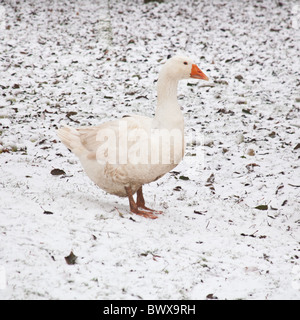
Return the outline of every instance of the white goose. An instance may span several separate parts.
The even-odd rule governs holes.
[[[146,208],[142,190],[142,186],[158,179],[178,165],[184,154],[184,119],[177,98],[178,80],[191,78],[209,80],[206,76],[189,57],[176,56],[167,60],[161,70],[157,85],[157,104],[156,113],[154,118],[136,115],[128,116],[93,127],[81,127],[77,128],[65,127],[59,129],[57,133],[62,142],[78,157],[86,173],[90,179],[106,192],[123,197],[128,197],[131,212],[147,218],[155,219],[157,214],[162,212]],[[137,202],[132,198],[137,192]]]

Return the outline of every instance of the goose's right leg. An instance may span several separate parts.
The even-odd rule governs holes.
[[[162,211],[154,210],[149,208],[145,206],[145,202],[143,194],[142,187],[140,187],[137,191],[137,199],[136,203],[138,207],[149,211],[155,214],[161,214],[164,212]]]

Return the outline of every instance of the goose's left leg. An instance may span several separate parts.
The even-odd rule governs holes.
[[[158,217],[152,213],[148,211],[140,210],[138,206],[135,202],[133,198],[133,196],[132,191],[130,187],[125,187],[126,192],[129,200],[130,210],[131,212],[144,217],[146,218],[155,219]]]
[[[155,214],[161,214],[164,212],[155,210],[149,208],[145,206],[145,201],[143,196],[142,187],[140,187],[137,192],[137,201],[136,203],[138,207],[149,211],[154,213]]]

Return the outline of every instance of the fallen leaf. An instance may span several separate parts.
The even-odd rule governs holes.
[[[242,75],[239,75],[235,76],[235,79],[239,80],[239,81],[243,80],[243,76]]]
[[[272,138],[274,138],[276,134],[275,130],[274,132],[273,130],[268,136]]]
[[[142,98],[149,100],[149,98],[145,95],[140,95],[142,96],[138,96],[137,95],[136,100],[140,99],[144,99]]]
[[[196,210],[194,210],[194,213],[197,214],[202,215],[206,215],[204,214],[208,211],[203,211],[203,212]]]
[[[179,179],[184,180],[189,180],[189,177],[184,176],[180,176]]]
[[[258,205],[260,206],[256,206],[255,209],[262,210],[268,210],[268,205]]]
[[[284,186],[285,185],[281,184],[277,187],[275,194],[278,194],[279,190],[283,188]]]
[[[181,186],[177,186],[172,190],[177,191],[181,191],[182,189],[182,187]]]
[[[215,194],[215,189],[213,185],[214,181],[215,181],[215,177],[213,173],[212,173],[208,179],[207,178],[207,183],[204,185],[207,187],[209,187],[212,193]]]
[[[69,265],[74,265],[76,263],[77,257],[78,256],[74,255],[75,254],[71,251],[69,255],[70,256],[65,257],[66,263]]]
[[[53,169],[51,172],[52,175],[65,175],[66,174],[63,170],[59,169]]]
[[[171,176],[172,175],[177,175],[181,173],[178,171],[170,171]]]
[[[214,294],[210,293],[212,294],[208,294],[206,297],[206,299],[211,300],[218,300],[218,297],[214,296]]]
[[[214,143],[214,141],[212,140],[209,140],[205,141],[203,145],[209,147],[213,147]]]
[[[240,235],[245,237],[249,237],[256,238],[256,235],[255,235],[258,231],[257,229],[254,233],[250,234],[241,233]],[[264,236],[260,236],[258,237],[262,239],[267,237],[263,235]]]
[[[225,108],[220,108],[217,112],[217,113],[226,114],[234,115],[235,114],[234,111],[230,110],[228,110]]]
[[[228,82],[225,80],[216,80],[213,82],[219,84],[224,85],[228,85]],[[228,59],[224,62],[228,62],[231,60],[229,59],[228,61]]]
[[[66,117],[70,120],[76,123],[81,123],[77,120],[74,120],[74,119],[70,117],[78,114],[76,113],[78,112],[72,111],[68,112],[67,111]]]
[[[209,178],[208,178],[206,182],[208,183],[204,186],[210,186],[213,182],[214,184],[215,178],[215,177],[213,173],[212,173]]]
[[[47,142],[47,139],[45,139],[41,140],[39,143],[38,141],[38,145],[45,144],[43,143]]]
[[[77,112],[73,111],[69,111],[71,112],[67,112],[66,117],[68,117],[68,118],[74,115],[77,115]]]
[[[254,156],[255,155],[255,151],[253,149],[249,149],[247,152],[248,155],[250,156]]]
[[[155,261],[157,261],[156,257],[157,258],[161,258],[161,256],[156,255],[152,254],[153,257],[151,258]]]
[[[300,143],[298,143],[294,148],[294,150],[300,149]]]
[[[242,109],[242,112],[246,114],[251,114],[251,110],[249,109]],[[244,102],[241,101],[239,102],[238,103],[238,104],[242,104]]]
[[[44,211],[43,214],[50,215],[52,215],[54,213],[50,211]]]

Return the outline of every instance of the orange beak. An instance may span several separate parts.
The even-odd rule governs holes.
[[[196,64],[193,64],[192,67],[190,75],[191,78],[206,80],[209,80],[209,78],[200,70]]]

